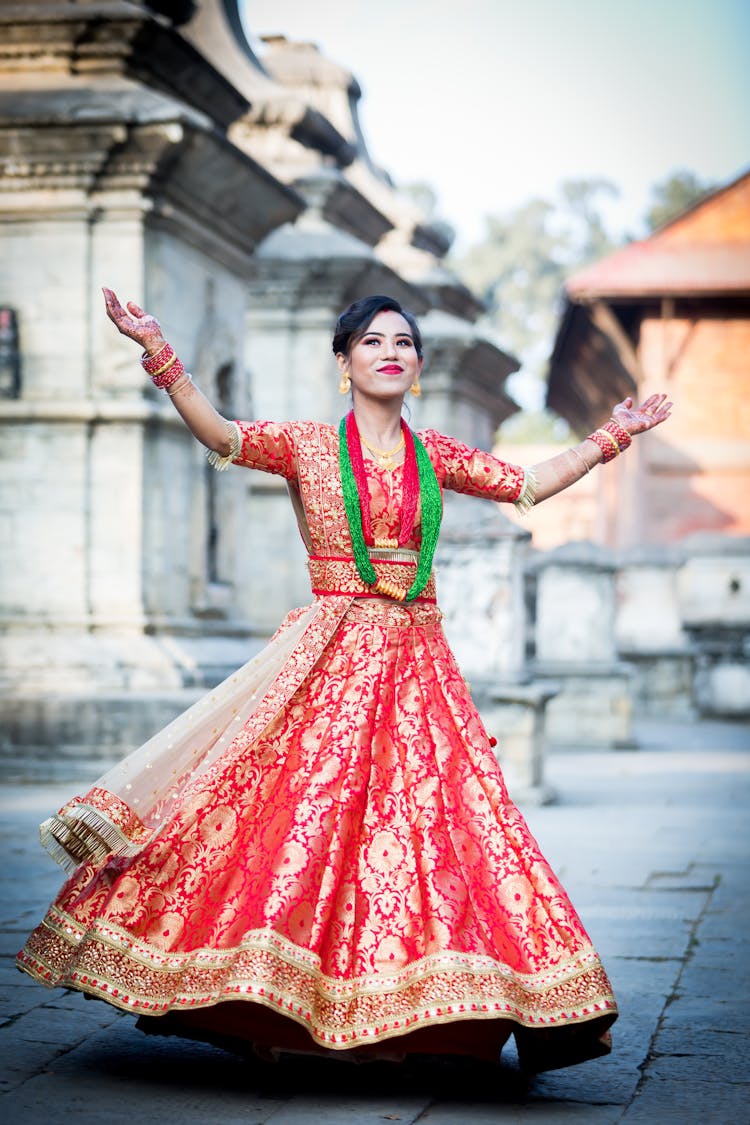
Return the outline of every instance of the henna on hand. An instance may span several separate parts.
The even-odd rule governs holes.
[[[653,394],[640,406],[634,406],[633,399],[628,397],[613,408],[612,418],[632,436],[647,431],[662,423],[669,417],[673,403],[667,401],[667,394]]]
[[[103,287],[106,311],[109,318],[115,325],[120,333],[135,341],[150,355],[154,355],[163,347],[165,342],[159,322],[134,302],[127,302],[127,308],[123,307],[113,290]]]

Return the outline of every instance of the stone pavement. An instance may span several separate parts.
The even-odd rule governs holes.
[[[558,804],[525,810],[533,830],[574,900],[612,978],[621,1008],[612,1056],[525,1081],[508,1047],[498,1067],[460,1063],[356,1066],[335,1062],[288,1059],[277,1065],[252,1062],[203,1044],[142,1036],[130,1017],[76,994],[43,989],[13,969],[13,955],[60,885],[60,874],[36,843],[36,823],[70,794],[70,786],[11,786],[4,790],[0,1004],[2,1120],[10,1125],[41,1125],[61,1116],[77,1123],[132,1124],[133,1120],[185,1125],[302,1125],[372,1125],[393,1121],[437,1125],[532,1121],[592,1125],[660,1123],[744,1123],[750,1121],[750,914],[748,847],[750,836],[750,728],[730,723],[643,724],[637,752],[555,754],[548,759],[548,779],[559,792]]]

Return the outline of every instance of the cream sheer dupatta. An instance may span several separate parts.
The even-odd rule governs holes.
[[[40,826],[40,841],[57,863],[71,872],[84,862],[102,863],[109,855],[136,856],[187,797],[227,755],[246,752],[307,677],[349,605],[351,598],[321,598],[305,609],[292,612],[264,650],[194,704],[159,733],[103,775],[85,795],[73,799]]]

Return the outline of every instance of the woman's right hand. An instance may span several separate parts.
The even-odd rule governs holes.
[[[164,346],[165,342],[159,322],[134,302],[128,302],[126,309],[121,305],[115,293],[111,289],[103,288],[107,314],[120,333],[135,341],[150,355],[154,355]]]

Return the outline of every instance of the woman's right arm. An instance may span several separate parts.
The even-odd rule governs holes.
[[[193,434],[202,444],[222,457],[227,457],[231,453],[230,441],[232,430],[230,423],[219,413],[185,373],[171,384],[168,392],[175,407]],[[136,342],[150,356],[156,356],[166,344],[158,321],[133,302],[128,302],[124,308],[112,290],[103,288],[107,314],[121,333]]]

